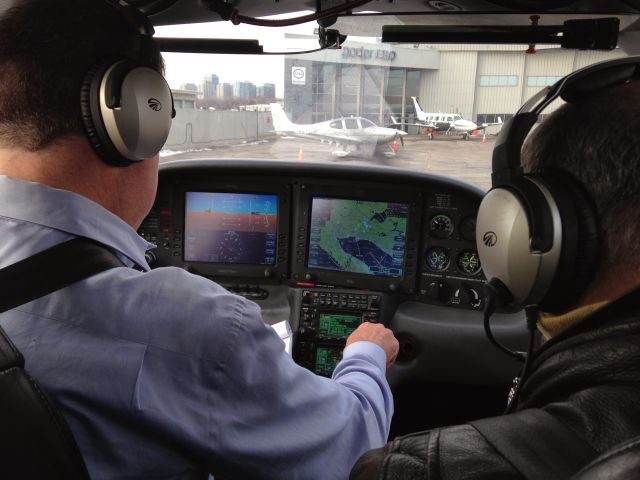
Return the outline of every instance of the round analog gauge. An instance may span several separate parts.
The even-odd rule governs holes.
[[[439,247],[431,247],[425,254],[425,262],[427,267],[431,270],[435,272],[441,272],[447,269],[449,265],[450,261],[450,257],[446,249]]]
[[[431,218],[429,225],[429,231],[432,236],[438,238],[442,239],[450,237],[454,230],[454,224],[452,220],[449,216],[442,214],[438,214]]]
[[[469,275],[474,275],[478,273],[481,269],[481,263],[477,252],[473,250],[466,250],[461,252],[458,256],[456,261],[458,269],[463,273]]]
[[[476,216],[467,216],[461,221],[460,226],[460,233],[463,239],[467,241],[475,242],[476,220]]]

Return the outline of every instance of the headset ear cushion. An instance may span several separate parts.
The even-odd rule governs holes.
[[[558,207],[562,223],[563,234],[562,239],[562,250],[557,272],[548,293],[540,305],[548,311],[553,312],[575,303],[591,281],[598,261],[599,245],[598,224],[594,206],[586,191],[573,177],[562,172],[556,172],[544,174],[543,181],[549,189]]]
[[[87,72],[81,87],[80,98],[80,104],[81,114],[86,135],[95,153],[104,161],[108,164],[116,166],[126,166],[136,163],[122,156],[112,144],[107,131],[105,127],[100,113],[99,96],[99,91],[103,76],[112,64],[110,63],[102,63],[95,66]]]

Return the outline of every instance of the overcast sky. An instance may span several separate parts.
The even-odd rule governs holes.
[[[182,84],[190,82],[199,84],[204,76],[213,73],[219,76],[220,82],[250,81],[257,85],[268,83],[276,83],[276,96],[283,96],[284,56],[188,54],[184,53],[164,53],[167,81],[172,88],[179,88]],[[290,27],[274,28],[256,27],[248,25],[234,25],[230,22],[217,22],[213,23],[155,27],[157,37],[231,38],[258,39],[266,51],[288,51],[292,49],[311,49],[317,47],[317,40],[284,39],[285,32],[312,35],[317,26],[316,22]]]

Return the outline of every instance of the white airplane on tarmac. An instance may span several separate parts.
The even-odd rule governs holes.
[[[433,139],[433,132],[443,132],[446,134],[462,134],[463,139],[467,140],[473,131],[483,130],[490,126],[503,124],[502,119],[498,117],[498,123],[487,123],[477,124],[472,121],[463,119],[460,114],[434,113],[424,112],[420,106],[416,97],[411,97],[414,105],[415,113],[418,122],[414,123],[398,122],[393,116],[391,117],[393,125],[411,125],[426,128],[428,132],[429,139]]]
[[[280,104],[270,103],[274,128],[277,134],[297,136],[297,137],[318,139],[322,142],[326,141],[338,145],[338,150],[331,153],[337,156],[345,156],[351,153],[362,154],[372,154],[376,147],[383,145],[388,145],[399,140],[404,145],[403,136],[408,133],[397,129],[378,126],[368,119],[361,117],[343,117],[312,124],[296,124],[290,121]],[[396,153],[397,147],[397,142],[394,147],[386,154]]]

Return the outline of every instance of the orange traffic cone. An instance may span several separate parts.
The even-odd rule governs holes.
[[[394,153],[397,153],[398,149],[398,144],[397,140],[394,140],[394,141],[392,145],[392,149]]]
[[[482,143],[487,143],[486,134],[487,133],[484,133],[482,139]]]
[[[298,160],[302,161],[303,159],[304,161],[304,153],[302,148],[300,148],[298,154]]]

